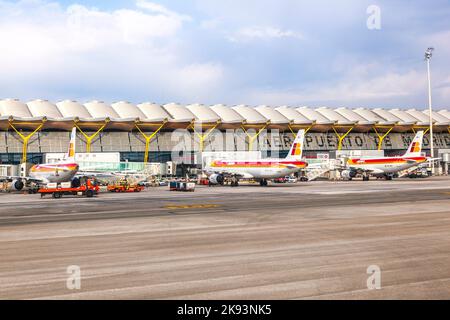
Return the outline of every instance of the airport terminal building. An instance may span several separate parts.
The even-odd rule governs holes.
[[[67,100],[55,103],[45,100],[34,100],[27,103],[11,99],[0,100],[0,164],[18,164],[22,162],[40,163],[46,153],[61,153],[66,151],[70,131],[75,125],[78,129],[77,152],[119,152],[121,161],[138,162],[199,162],[195,154],[201,151],[237,151],[260,150],[268,156],[284,156],[289,149],[295,133],[300,129],[308,130],[305,140],[305,157],[315,158],[319,154],[327,153],[333,158],[337,150],[385,150],[386,155],[398,155],[406,149],[416,131],[429,129],[429,111],[415,109],[349,108],[266,106],[251,107],[246,105],[228,106],[220,104],[211,106],[199,104],[184,105],[173,103],[162,105],[152,103],[132,104],[124,101],[110,104],[100,101],[92,101],[84,104]],[[442,109],[433,111],[434,144],[436,152],[450,151],[450,110]],[[427,132],[424,139],[424,149],[429,153],[429,136]]]

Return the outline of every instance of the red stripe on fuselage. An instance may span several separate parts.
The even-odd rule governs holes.
[[[287,161],[282,160],[278,161],[215,161],[214,164],[221,165],[221,164],[228,165],[232,164],[235,165],[276,165],[280,164],[291,165],[305,165],[306,163],[307,162],[299,161]]]
[[[356,165],[361,164],[384,164],[393,163],[391,164],[399,163],[403,163],[412,160],[417,162],[421,162],[426,161],[427,157],[393,157],[389,158],[381,158],[359,159],[349,159],[349,163],[352,164]]]
[[[285,168],[289,166],[294,166],[298,168],[304,168],[308,165],[306,162],[298,161],[258,161],[254,162],[240,161],[216,161],[211,164],[212,167],[221,168]]]
[[[72,170],[76,170],[74,169],[78,168],[78,164],[74,163],[63,164],[59,164],[55,163],[56,164],[42,164],[33,166],[31,169],[32,172],[41,171],[49,171],[57,169],[63,169],[61,168]]]

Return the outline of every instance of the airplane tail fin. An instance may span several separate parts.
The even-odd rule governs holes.
[[[288,160],[301,160],[302,158],[304,140],[305,134],[305,130],[304,129],[300,130],[299,130],[294,141],[288,154],[286,158]]]
[[[75,156],[75,150],[76,136],[76,132],[77,128],[75,126],[72,130],[70,138],[70,140],[67,154],[66,155],[66,160],[74,160]]]
[[[418,131],[415,136],[404,155],[406,157],[420,156],[421,155],[423,139],[424,132],[422,131]]]

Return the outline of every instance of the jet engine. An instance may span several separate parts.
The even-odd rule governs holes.
[[[11,186],[11,190],[16,191],[21,191],[24,187],[24,182],[21,180],[14,180],[13,182],[12,180]]]
[[[213,174],[209,176],[209,181],[211,184],[218,185],[216,184],[223,185],[224,183],[224,176],[221,174]]]
[[[349,170],[345,170],[341,172],[341,174],[342,178],[347,179],[351,179],[355,177],[356,175],[356,171]]]

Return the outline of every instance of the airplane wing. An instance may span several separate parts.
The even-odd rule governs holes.
[[[250,179],[254,178],[254,176],[248,173],[244,172],[238,173],[230,172],[222,170],[216,170],[212,171],[208,171],[208,174],[219,174],[224,176],[225,177],[236,177],[242,179]]]
[[[370,169],[359,167],[352,167],[352,170],[357,172],[359,174],[365,173],[374,174],[383,174],[384,172],[383,170],[377,169]]]
[[[295,165],[291,164],[286,164],[285,166],[290,169],[294,169],[298,168],[299,170],[301,170],[301,168],[299,168]]]
[[[254,177],[254,176],[248,173],[242,173],[240,176],[244,179],[253,179]]]
[[[422,163],[423,162],[419,162],[415,160],[409,159],[406,160],[408,164],[412,164],[417,163],[418,165]],[[442,158],[440,157],[436,158],[428,158],[427,157],[426,162],[433,161],[442,160]]]
[[[45,181],[41,179],[38,179],[30,177],[11,176],[0,176],[0,181],[5,182],[11,182],[15,180],[23,180],[27,182],[41,183],[45,183]]]
[[[238,173],[240,174],[232,173],[222,173],[224,176],[229,177],[236,177],[242,179],[253,179],[254,177],[253,175],[243,172],[245,173]]]
[[[78,171],[76,175],[74,176],[79,178],[82,177],[86,176],[97,177],[117,177],[117,176],[111,173],[106,172],[102,172],[84,171]]]

